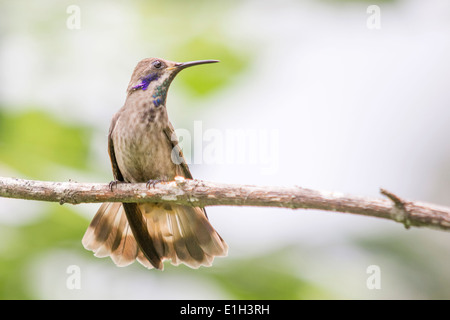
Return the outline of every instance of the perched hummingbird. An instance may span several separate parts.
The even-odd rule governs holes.
[[[170,260],[173,265],[183,263],[193,268],[211,265],[215,256],[227,256],[228,246],[211,225],[203,208],[161,203],[103,203],[90,224],[82,240],[84,247],[94,252],[97,257],[110,256],[117,266],[126,266],[137,260],[147,268],[163,269],[163,260]],[[217,60],[205,60],[182,63],[178,63],[156,58],[147,58],[138,63],[133,73],[127,89],[127,96],[124,106],[113,116],[108,136],[108,148],[115,180],[111,184],[126,182],[130,183],[147,182],[147,187],[159,182],[174,180],[177,175],[192,180],[192,176],[184,158],[172,125],[168,119],[166,104],[167,91],[174,77],[185,68],[202,64],[218,62]]]

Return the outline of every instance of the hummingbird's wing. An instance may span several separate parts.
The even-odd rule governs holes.
[[[193,177],[191,173],[187,164],[180,146],[179,147],[179,142],[174,129],[173,125],[169,122],[169,126],[164,129],[164,132],[167,138],[171,144],[172,146],[172,157],[175,157],[177,160],[177,162],[183,173],[185,178],[189,179],[193,179]],[[205,208],[201,208],[201,209],[207,218],[208,218]]]
[[[172,146],[172,157],[176,159],[183,173],[185,178],[189,179],[193,179],[192,175],[187,164],[180,146],[179,147],[179,142],[177,136],[176,136],[174,128],[170,122],[169,121],[169,125],[164,129],[164,132],[167,138],[171,144]]]
[[[110,158],[112,166],[113,173],[115,180],[120,181],[124,181],[122,174],[119,169],[115,155],[114,146],[112,136],[115,126],[120,115],[120,111],[114,115],[112,120],[111,123],[108,135],[108,151]]]

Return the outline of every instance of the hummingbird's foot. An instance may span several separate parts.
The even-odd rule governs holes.
[[[150,179],[152,180],[148,180],[146,184],[147,189],[150,189],[150,187],[155,188],[155,185],[159,183],[163,183],[167,181],[163,179]]]
[[[116,188],[118,183],[122,181],[116,180],[114,180],[109,183],[109,188],[112,192],[114,187],[115,188]]]

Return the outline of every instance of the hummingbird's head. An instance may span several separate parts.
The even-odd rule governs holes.
[[[151,96],[155,99],[155,104],[162,104],[165,100],[167,91],[170,84],[174,77],[182,70],[188,67],[202,64],[220,62],[217,60],[203,60],[181,63],[174,62],[158,58],[147,58],[140,61],[137,65],[132,75],[127,91],[130,94],[138,90],[151,92]]]

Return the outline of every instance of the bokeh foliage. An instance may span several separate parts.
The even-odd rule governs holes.
[[[225,43],[212,40],[215,38],[210,34],[204,34],[181,44],[176,50],[176,52],[189,52],[191,57],[210,57],[214,59],[226,62],[226,65],[220,63],[213,66],[208,66],[211,68],[193,68],[187,72],[180,75],[179,80],[188,88],[189,92],[198,96],[204,95],[226,86],[245,70],[247,66],[251,63],[250,57],[244,52],[236,50]]]
[[[0,147],[4,151],[0,153],[0,161],[18,171],[31,178],[40,179],[47,179],[52,178],[52,169],[56,166],[70,167],[79,170],[86,170],[88,167],[89,149],[90,144],[91,130],[84,126],[67,124],[51,116],[45,112],[37,109],[32,108],[28,111],[17,113],[9,113],[0,109]]]
[[[4,250],[1,251],[0,258],[0,299],[39,299],[40,297],[34,295],[30,289],[30,284],[27,277],[30,267],[30,262],[41,255],[55,248],[70,249],[76,249],[80,250],[80,240],[86,227],[87,221],[67,206],[59,206],[56,204],[51,204],[45,206],[42,213],[39,218],[29,223],[17,226],[0,225],[1,241],[9,243]],[[10,214],[20,214],[20,212],[13,212]],[[26,203],[24,203],[24,209],[26,209]]]

